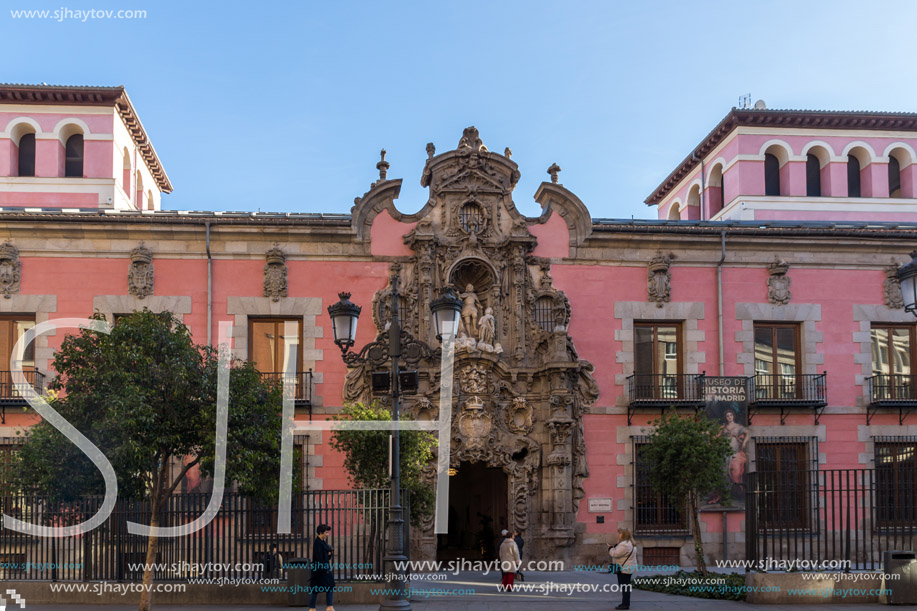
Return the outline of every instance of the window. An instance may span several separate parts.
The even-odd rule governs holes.
[[[551,332],[555,329],[554,310],[554,301],[551,297],[546,296],[536,299],[535,306],[535,316],[536,322],[544,331]]]
[[[889,193],[889,197],[894,198],[901,197],[901,177],[900,164],[897,158],[893,156],[889,156],[888,171]]]
[[[18,176],[23,177],[30,177],[35,176],[36,144],[34,132],[23,135],[20,139],[18,153]]]
[[[649,476],[652,466],[647,460],[641,458],[643,449],[648,445],[648,437],[641,436],[633,438],[634,474],[635,479],[634,484],[635,530],[642,533],[655,532],[687,532],[686,512],[681,511],[669,502],[665,496],[655,491],[649,482]]]
[[[473,233],[477,233],[482,229],[484,221],[484,214],[482,208],[477,204],[469,202],[463,205],[460,211],[460,221],[461,225],[466,232]]]
[[[873,325],[871,331],[873,374],[876,378],[873,385],[873,399],[893,400],[914,398],[914,386],[912,377],[911,364],[914,358],[916,326]]]
[[[860,177],[861,169],[859,160],[854,155],[848,155],[847,168],[848,197],[861,197],[861,192]]]
[[[809,484],[812,480],[811,471],[817,471],[817,438],[797,438],[764,437],[755,439],[755,461],[759,488],[763,493],[760,519],[766,528],[807,528],[809,524]]]
[[[765,195],[772,196],[780,196],[780,166],[778,158],[774,154],[766,153],[765,156]]]
[[[15,470],[15,465],[16,455],[22,443],[22,439],[14,437],[0,437],[0,503],[7,504],[3,501],[7,497],[13,496],[17,491],[14,489],[12,481]]]
[[[83,177],[84,155],[84,143],[82,134],[76,134],[69,137],[66,142],[65,151],[65,177]]]
[[[284,330],[286,322],[294,323],[299,343],[295,346],[296,372],[302,371],[302,319],[288,318],[250,318],[249,323],[249,359],[263,376],[282,382],[281,377],[285,370],[285,353]],[[299,375],[295,378],[296,392],[296,397],[300,398],[304,388]]]
[[[798,326],[794,325],[762,323],[754,325],[755,351],[755,386],[757,399],[797,399],[798,344]]]
[[[874,439],[875,463],[875,502],[877,526],[887,528],[903,527],[912,528],[917,521],[917,437],[878,437]]]
[[[681,345],[680,326],[672,323],[634,323],[635,389],[637,399],[677,399],[680,395]]]
[[[812,153],[806,155],[806,174],[807,196],[812,197],[817,197],[821,196],[821,167],[819,159]]]

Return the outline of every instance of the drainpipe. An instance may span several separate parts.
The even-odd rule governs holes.
[[[210,237],[211,221],[205,221],[206,237],[207,271],[207,345],[212,347],[212,258],[210,248]]]
[[[719,367],[719,375],[724,377],[725,373],[724,342],[724,332],[722,276],[722,266],[726,257],[726,230],[721,230],[721,258],[717,264],[717,300],[718,306],[718,345]]]

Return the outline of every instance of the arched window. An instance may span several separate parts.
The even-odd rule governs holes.
[[[821,190],[821,165],[819,159],[814,154],[810,153],[806,155],[806,182],[807,196],[812,197],[818,197],[822,195]]]
[[[154,200],[152,191],[149,191],[147,197],[147,210],[153,210],[155,209],[154,204]]]
[[[711,218],[721,211],[724,205],[723,176],[723,165],[716,165],[710,173],[708,184],[707,211],[707,219]]]
[[[126,146],[123,150],[123,174],[122,178],[123,182],[123,190],[130,198],[131,190],[131,159]]]
[[[861,169],[859,160],[854,155],[848,155],[847,164],[847,175],[848,197],[861,197],[861,190],[860,177]]]
[[[680,220],[680,215],[679,206],[677,202],[673,202],[669,207],[668,216],[668,220]]]
[[[18,148],[18,176],[23,177],[28,177],[35,176],[36,145],[34,133],[28,133],[21,136]]]
[[[889,155],[888,171],[889,197],[894,198],[901,197],[901,177],[900,164],[898,160],[894,155]]]
[[[766,153],[765,156],[765,195],[770,196],[780,196],[780,170],[778,158],[774,154]]]
[[[83,177],[84,155],[84,143],[82,134],[76,134],[69,137],[66,142],[65,151],[65,177]]]

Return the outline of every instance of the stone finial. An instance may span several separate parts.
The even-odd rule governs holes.
[[[554,185],[558,183],[558,173],[562,171],[560,167],[555,163],[554,163],[548,168],[547,172],[551,177],[551,181]]]
[[[151,251],[142,242],[139,246],[132,250],[130,256],[131,262],[128,277],[128,293],[140,299],[143,299],[148,296],[153,294],[154,286],[154,267],[152,263],[153,255]]]
[[[10,299],[13,294],[19,294],[21,265],[18,249],[12,244],[7,242],[0,245],[0,291],[5,299]]]
[[[904,301],[898,276],[899,264],[893,260],[890,265],[885,268],[886,278],[884,282],[884,297],[886,306],[893,309],[900,309],[904,307]]]
[[[659,251],[654,258],[651,259],[648,266],[648,291],[649,301],[656,303],[657,307],[662,307],[664,303],[670,301],[671,283],[671,274],[669,269],[673,256],[666,256]]]
[[[511,159],[512,157],[512,150],[508,147],[506,147],[504,151],[504,155],[506,159]]]
[[[473,126],[471,126],[464,129],[462,138],[460,140],[458,147],[459,149],[468,148],[475,152],[487,152],[487,149],[484,145],[479,135],[477,128]]]
[[[778,257],[776,257],[774,262],[769,265],[768,268],[770,275],[767,281],[769,302],[776,305],[783,305],[788,303],[791,297],[791,293],[789,289],[791,281],[787,274],[790,265],[786,262]]]
[[[385,160],[386,150],[383,148],[380,153],[381,159],[376,165],[376,166],[379,171],[380,182],[386,180],[387,172],[391,164]]]
[[[428,157],[429,158],[433,158],[435,154],[436,147],[435,147],[434,143],[431,142],[426,144],[426,150]]]
[[[277,302],[282,297],[287,297],[287,268],[285,260],[285,253],[275,244],[273,248],[266,253],[266,263],[263,270],[264,273],[263,292],[264,297],[270,297],[272,301]]]

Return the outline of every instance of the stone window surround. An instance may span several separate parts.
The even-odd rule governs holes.
[[[804,438],[816,438],[818,451],[817,462],[820,468],[827,463],[827,456],[825,451],[827,426],[822,424],[816,425],[777,425],[752,425],[748,427],[748,435],[752,442],[747,445],[747,460],[746,465],[750,467],[754,466],[756,471],[756,443],[759,438],[785,438],[789,437]],[[805,462],[810,463],[815,462],[808,455]]]
[[[857,407],[865,409],[869,402],[868,389],[865,379],[872,375],[872,350],[871,329],[872,323],[880,323],[899,324],[913,326],[915,322],[914,316],[902,309],[893,309],[884,305],[862,304],[854,304],[853,309],[853,321],[859,324],[859,330],[855,330],[853,334],[853,342],[861,348],[853,354],[854,363],[861,365],[861,372],[855,375],[855,384],[861,387],[862,391],[856,400]]]
[[[824,365],[824,354],[818,353],[818,344],[823,343],[823,332],[816,330],[815,323],[821,321],[821,306],[817,304],[795,304],[777,305],[758,303],[736,303],[736,318],[742,326],[741,330],[735,333],[735,340],[743,347],[737,352],[736,362],[744,367],[744,376],[754,376],[754,322],[800,322],[801,364],[803,374],[816,374],[818,365]]]
[[[0,298],[0,314],[13,314],[34,315],[36,324],[49,321],[50,315],[57,312],[57,295],[24,295],[18,294],[5,298]],[[48,338],[57,334],[55,329],[35,338],[35,366],[37,370],[48,375],[55,350],[50,348]]]
[[[906,437],[917,436],[917,424],[907,424],[902,426],[896,425],[858,425],[857,430],[857,437],[858,441],[864,444],[864,450],[859,455],[859,463],[865,467],[875,468],[875,437],[883,436],[892,437]]]
[[[234,318],[232,334],[233,342],[233,355],[238,358],[248,360],[248,317],[279,317],[302,318],[302,362],[297,369],[301,371],[313,370],[313,384],[320,384],[323,380],[323,374],[317,370],[316,363],[323,361],[323,350],[315,348],[315,339],[324,336],[324,329],[317,325],[317,318],[322,312],[322,298],[302,298],[284,297],[275,302],[269,297],[227,297],[227,313]],[[308,471],[305,475],[310,490],[323,490],[323,480],[317,477],[317,468],[323,467],[323,456],[316,453],[316,447],[324,442],[324,431],[316,430],[308,433],[306,442],[308,455]],[[312,412],[325,413],[322,397],[312,393]]]
[[[706,340],[706,332],[699,328],[699,320],[703,320],[705,315],[703,302],[684,302],[666,303],[658,308],[656,303],[646,302],[626,302],[620,301],[614,303],[614,317],[621,320],[621,329],[615,331],[615,340],[620,343],[620,349],[616,353],[616,362],[622,364],[623,372],[615,377],[615,386],[626,386],[626,377],[634,373],[634,321],[670,321],[682,324],[682,336],[683,374],[701,374],[700,366],[706,362],[706,353],[698,350],[699,344]],[[616,406],[626,408],[628,401],[627,393],[619,393]]]
[[[93,312],[98,311],[105,315],[109,323],[113,323],[114,314],[124,314],[142,310],[146,308],[155,313],[169,311],[183,321],[184,316],[191,313],[192,307],[191,298],[187,296],[149,296],[143,299],[130,295],[101,295],[93,297]]]

